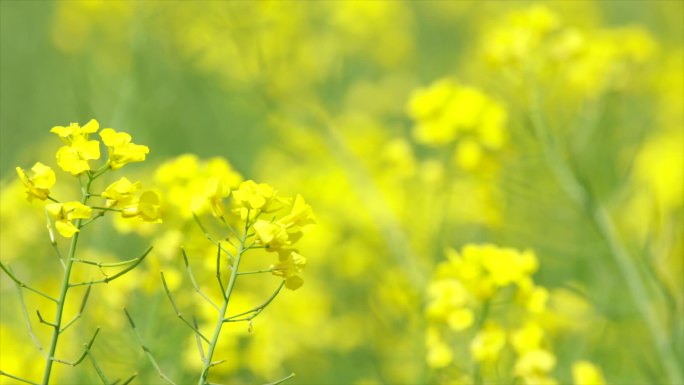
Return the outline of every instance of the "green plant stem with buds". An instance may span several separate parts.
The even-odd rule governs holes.
[[[78,242],[80,231],[75,233],[71,241],[62,279],[61,284],[60,293],[57,302],[57,309],[54,323],[52,336],[50,345],[48,349],[42,384],[47,385],[49,382],[53,363],[55,360],[55,354],[59,338],[62,331],[61,328],[62,318],[66,300],[67,293],[70,287],[69,283],[70,277]],[[90,188],[94,178],[88,175],[88,181],[82,189],[82,198],[81,203],[85,205],[90,195]],[[78,219],[75,226],[80,229],[82,223],[82,219]]]
[[[217,364],[212,362],[212,358],[217,345],[219,336],[222,328],[232,292],[237,279],[239,266],[242,256],[246,250],[245,244],[248,238],[249,218],[249,213],[248,213],[244,228],[244,233],[240,238],[240,242],[235,261],[232,266],[231,274],[229,280],[226,290],[223,296],[224,300],[219,312],[213,335],[211,338],[205,358],[203,368],[197,385],[206,385],[210,368]]]

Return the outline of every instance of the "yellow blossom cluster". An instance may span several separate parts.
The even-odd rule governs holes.
[[[83,202],[73,201],[62,202],[51,195],[51,188],[56,184],[56,176],[52,168],[38,161],[31,169],[33,175],[29,176],[20,166],[15,169],[25,189],[28,200],[36,199],[44,201],[48,199],[53,202],[46,205],[45,209],[57,232],[63,236],[69,238],[79,231],[81,224],[74,224],[74,220],[90,219],[94,210],[100,210],[100,216],[107,211],[117,211],[125,218],[137,217],[149,222],[156,222],[160,220],[160,198],[154,191],[144,191],[139,195],[135,195],[141,186],[140,182],[132,183],[124,177],[106,187],[101,194],[88,192]],[[88,189],[93,181],[109,170],[116,170],[129,163],[144,161],[149,150],[147,146],[132,143],[130,134],[117,132],[110,128],[102,129],[99,134],[109,153],[106,163],[93,171],[89,162],[100,158],[100,141],[89,139],[89,135],[97,133],[100,127],[97,120],[93,119],[81,127],[78,123],[72,123],[67,126],[56,126],[51,129],[65,144],[56,151],[56,162],[64,171],[79,179],[86,177]],[[91,196],[99,196],[106,199],[104,207],[84,205]]]
[[[294,245],[316,222],[311,206],[306,203],[301,195],[297,195],[294,199],[278,197],[276,189],[264,183],[257,184],[253,181],[249,180],[242,183],[239,188],[232,193],[234,211],[247,221],[254,219],[253,225],[257,244],[263,246],[267,252],[278,252],[279,262],[271,267],[272,273],[285,279],[285,286],[289,289],[294,290],[302,286],[303,280],[300,275],[306,264],[306,258],[301,255]],[[290,207],[289,213],[279,218],[261,219],[259,217],[279,210],[285,204]]]
[[[416,89],[411,95],[408,104],[408,113],[415,122],[413,129],[413,137],[419,143],[435,147],[454,146],[453,159],[454,163],[463,169],[469,171],[480,167],[488,153],[499,151],[507,141],[506,125],[507,121],[507,112],[503,106],[480,90],[476,88],[460,84],[452,79],[446,78],[435,81],[429,87]]]
[[[628,27],[592,30],[587,28],[580,28],[564,23],[561,16],[544,5],[536,5],[529,8],[514,11],[507,15],[496,26],[485,33],[482,44],[483,53],[488,62],[496,67],[514,71],[525,80],[534,77],[553,80],[557,87],[564,80],[563,86],[586,97],[596,97],[604,91],[621,87],[627,80],[632,71],[645,63],[654,54],[656,47],[654,40],[644,29],[637,27]]]
[[[458,364],[454,357],[461,357],[458,340],[462,345],[464,338],[470,339],[469,348],[470,357],[477,369],[475,373],[459,373],[471,379],[483,375],[483,370],[494,365],[509,363],[509,380],[522,379],[527,385],[559,383],[551,374],[556,367],[557,359],[550,347],[550,340],[543,321],[547,316],[548,289],[535,284],[532,275],[538,270],[538,260],[533,252],[500,247],[490,244],[476,245],[470,244],[463,247],[460,253],[452,249],[445,251],[449,260],[438,265],[434,279],[429,286],[428,299],[425,312],[430,324],[427,334],[427,363],[432,368],[442,370]],[[590,378],[589,369],[576,369],[575,372],[582,371],[582,379]],[[508,346],[512,347],[513,357],[502,357],[509,354]],[[577,381],[578,375],[574,373],[576,384],[584,384]]]

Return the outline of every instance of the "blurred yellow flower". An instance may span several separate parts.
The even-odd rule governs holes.
[[[140,162],[145,160],[146,156],[149,152],[149,148],[144,145],[138,145],[131,142],[132,139],[129,133],[121,132],[117,132],[110,128],[105,128],[99,134],[105,144],[108,148],[109,154],[109,165],[111,169],[116,170],[128,163],[135,162]]]
[[[535,349],[524,352],[520,355],[516,361],[514,367],[514,374],[526,378],[531,378],[536,379],[536,382],[540,382],[539,379],[546,378],[546,375],[556,366],[556,357],[550,352],[543,349]],[[526,383],[530,383],[530,381],[526,381]]]
[[[225,215],[225,208],[223,204],[223,199],[228,197],[231,192],[229,185],[225,179],[220,177],[212,177],[207,180],[205,195],[206,195],[208,204],[212,213],[215,217],[220,218]]]
[[[156,192],[149,190],[143,192],[140,196],[137,201],[124,208],[121,214],[124,218],[138,217],[147,222],[161,222],[160,198]]]
[[[506,341],[506,333],[499,325],[492,321],[488,321],[482,329],[475,337],[470,344],[470,351],[473,359],[479,362],[493,362],[497,361],[499,354],[505,345]]]
[[[523,354],[526,352],[538,349],[541,345],[542,340],[544,336],[544,331],[536,322],[528,322],[521,328],[513,332],[510,337],[512,345],[518,354]]]
[[[303,280],[299,275],[306,265],[306,258],[294,251],[292,251],[284,258],[281,256],[279,263],[271,267],[273,275],[280,276],[285,278],[285,287],[291,290],[295,290],[303,285]]]
[[[300,231],[305,230],[316,223],[316,220],[312,210],[311,206],[307,204],[301,194],[297,194],[294,200],[290,214],[286,215],[278,221],[288,229],[288,232]]]
[[[76,219],[86,219],[90,217],[92,213],[92,209],[89,207],[75,201],[60,203],[51,203],[46,206],[46,210],[55,222],[55,226],[58,232],[63,236],[69,238],[80,230],[71,222]]]
[[[26,190],[27,199],[30,201],[34,198],[41,200],[46,200],[49,195],[51,187],[55,184],[56,180],[55,173],[50,167],[38,162],[31,168],[34,176],[28,177],[23,169],[17,166],[16,169],[17,173]]]
[[[572,373],[573,381],[574,385],[605,385],[606,383],[601,371],[600,368],[590,362],[586,361],[578,361],[573,364],[572,369]]]

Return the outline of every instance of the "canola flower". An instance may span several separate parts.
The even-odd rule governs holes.
[[[46,359],[41,384],[46,385],[51,382],[54,363],[77,366],[88,356],[99,375],[101,371],[91,351],[100,330],[96,329],[81,355],[72,362],[56,357],[59,337],[81,317],[92,287],[101,283],[107,283],[126,274],[142,262],[149,253],[151,248],[139,257],[122,262],[106,263],[77,258],[79,235],[84,228],[109,212],[118,212],[124,218],[138,217],[154,223],[160,221],[160,199],[154,191],[145,191],[137,195],[141,182],[132,183],[124,177],[113,183],[100,193],[95,192],[94,182],[109,171],[118,169],[130,162],[142,161],[150,150],[145,146],[132,144],[130,135],[105,128],[99,133],[109,150],[109,156],[104,164],[94,170],[91,161],[100,159],[100,141],[90,139],[90,135],[98,132],[99,124],[94,118],[82,126],[74,122],[66,126],[56,126],[51,129],[65,144],[56,151],[56,161],[60,168],[78,180],[81,188],[81,201],[61,201],[50,192],[57,180],[55,172],[48,166],[38,161],[32,168],[33,176],[27,176],[23,168],[17,167],[17,173],[29,200],[52,201],[44,206],[51,243],[63,267],[63,273],[58,294],[53,295],[34,288],[16,276],[10,267],[0,261],[0,267],[17,285],[19,291],[26,289],[52,302],[57,309],[53,320],[46,320],[38,310],[37,316],[40,322],[53,330],[49,344],[45,349],[33,334],[28,317],[26,320],[32,339]],[[124,267],[114,274],[85,282],[73,282],[71,278],[79,265],[95,265],[101,268]],[[79,286],[88,286],[79,310],[70,321],[65,322],[67,295],[70,289]],[[55,236],[55,232],[70,241],[69,249],[63,259],[58,240]],[[4,371],[0,374],[23,382],[35,383],[31,380],[20,378]],[[91,203],[94,198],[104,199],[102,206]],[[22,296],[21,305],[25,306]],[[23,308],[23,314],[29,314]]]
[[[341,369],[351,377],[358,373],[372,379],[359,379],[358,383],[388,382],[413,383],[425,371],[408,358],[407,351],[421,351],[417,349],[411,350],[406,343],[411,330],[403,328],[412,321],[394,327],[400,329],[401,333],[393,334],[386,331],[390,322],[375,327],[372,321],[392,319],[387,313],[397,318],[410,319],[408,314],[416,314],[416,303],[405,300],[416,281],[404,281],[401,263],[388,263],[386,250],[374,239],[373,224],[392,220],[373,213],[370,217],[362,208],[365,201],[375,205],[377,200],[366,199],[370,196],[359,182],[346,184],[343,174],[337,168],[333,171],[323,159],[331,154],[321,154],[323,146],[312,145],[300,135],[288,134],[293,138],[289,144],[279,143],[286,158],[270,149],[257,155],[258,165],[264,170],[258,177],[284,189],[293,188],[301,179],[312,180],[301,193],[308,197],[316,197],[317,214],[327,217],[335,216],[334,224],[326,223],[326,234],[313,242],[332,263],[317,263],[316,269],[325,280],[322,284],[312,277],[313,284],[317,291],[318,302],[312,301],[306,292],[298,292],[296,298],[304,298],[303,305],[291,301],[292,308],[286,310],[299,320],[299,324],[310,327],[292,327],[285,339],[279,332],[277,327],[271,327],[271,334],[260,333],[254,338],[227,338],[224,331],[222,345],[231,347],[217,350],[214,355],[228,358],[228,362],[211,367],[212,376],[218,379],[219,373],[230,372],[243,379],[254,373],[272,373],[282,369],[283,363],[310,363],[312,346],[322,351],[321,360],[342,358],[329,365],[336,368],[348,361],[344,357],[355,357],[355,343],[370,347],[374,365],[373,371],[355,367],[352,371]],[[184,58],[221,87],[245,86],[272,95],[308,95],[325,103],[325,93],[314,94],[316,85],[327,84],[333,77],[337,63],[346,61],[335,60],[329,47],[344,46],[345,54],[352,61],[361,58],[365,65],[370,54],[374,57],[393,56],[387,52],[400,50],[404,45],[392,38],[397,33],[376,33],[387,31],[386,23],[394,24],[393,31],[400,30],[409,36],[412,30],[405,17],[388,17],[401,16],[402,12],[388,12],[387,9],[408,9],[402,4],[378,5],[361,2],[351,2],[335,8],[334,17],[321,18],[319,13],[299,9],[289,12],[271,2],[265,2],[254,8],[241,6],[226,11],[226,7],[215,5],[205,11],[205,5],[176,9],[169,7],[160,12],[158,6],[106,2],[88,3],[71,2],[60,4],[53,29],[53,37],[66,53],[79,49],[89,56],[114,57],[114,63],[131,61],[131,50],[124,45],[129,36],[117,31],[130,30],[140,10],[155,12],[146,21],[156,23],[160,20],[164,27],[180,25],[184,28],[155,28],[153,38],[176,45]],[[411,245],[417,245],[426,266],[432,266],[434,254],[421,249],[422,244],[430,244],[439,249],[444,242],[468,241],[473,233],[479,235],[483,231],[493,231],[495,221],[485,220],[493,210],[501,215],[512,213],[496,208],[488,199],[476,206],[473,197],[484,196],[487,189],[502,193],[506,208],[517,207],[514,201],[519,190],[511,191],[498,185],[502,179],[495,179],[493,188],[482,183],[469,183],[460,176],[456,178],[449,174],[452,170],[452,164],[476,164],[483,165],[482,161],[502,160],[496,156],[501,152],[484,148],[477,135],[466,134],[438,148],[424,143],[411,143],[417,139],[411,135],[391,143],[386,138],[408,130],[394,126],[396,121],[405,118],[388,115],[383,105],[392,105],[400,110],[404,104],[391,95],[407,96],[405,90],[374,92],[374,81],[359,81],[346,90],[343,83],[336,95],[349,100],[354,99],[352,93],[361,90],[366,96],[365,103],[356,103],[353,108],[369,114],[364,118],[381,128],[368,135],[359,135],[349,140],[349,145],[360,161],[371,165],[369,169],[373,179],[380,184],[382,196],[399,215],[399,227],[403,227],[409,235]],[[520,69],[536,75],[530,78],[541,80],[550,97],[558,97],[559,110],[549,103],[543,105],[546,114],[553,117],[553,128],[575,127],[563,114],[567,109],[566,99],[575,98],[585,99],[589,95],[601,95],[604,90],[610,90],[610,106],[615,108],[615,97],[620,98],[625,95],[621,90],[631,80],[642,81],[652,74],[635,61],[627,60],[610,62],[631,45],[629,38],[607,38],[614,32],[623,37],[619,28],[597,28],[571,24],[572,16],[562,4],[556,3],[530,10],[515,11],[510,24],[494,21],[492,29],[502,30],[497,38],[513,40],[512,44],[499,46],[505,60],[497,62],[495,57],[490,58],[490,63],[506,72],[513,74],[512,79],[528,79]],[[681,142],[678,136],[667,134],[644,146],[635,170],[635,184],[639,186],[638,202],[628,208],[616,207],[615,214],[625,216],[638,230],[638,241],[657,255],[670,258],[658,258],[658,274],[664,273],[676,279],[669,281],[677,294],[680,286],[680,261],[681,237],[670,234],[680,223],[681,194],[677,194],[679,185],[676,170],[679,151],[676,144]],[[163,190],[159,192],[163,205],[161,215],[168,230],[161,235],[154,246],[165,245],[170,251],[178,244],[188,245],[192,233],[175,221],[179,217],[190,218],[196,207],[201,207],[217,218],[224,218],[230,222],[233,213],[229,205],[222,204],[231,200],[231,191],[238,188],[239,182],[205,183],[206,179],[196,175],[183,180],[182,187],[175,188],[173,201]],[[559,332],[545,322],[525,320],[509,324],[492,315],[499,330],[504,330],[508,339],[498,356],[524,356],[531,351],[530,358],[510,366],[510,372],[522,376],[525,372],[530,380],[542,378],[543,372],[553,365],[553,360],[540,351],[552,352],[551,343],[559,342],[554,334]],[[434,27],[444,31],[454,31],[450,27],[457,25],[466,32],[463,47],[472,46],[472,23],[485,24],[475,11],[482,8],[487,20],[500,10],[520,7],[516,5],[497,5],[497,12],[490,12],[493,8],[475,7],[466,2],[439,2],[412,7],[419,10],[415,21],[420,22],[426,15],[435,20]],[[466,297],[447,318],[445,336],[463,336],[466,341],[446,341],[438,334],[439,350],[436,345],[428,352],[437,357],[452,357],[447,360],[456,366],[464,362],[463,357],[468,357],[472,337],[466,334],[479,324],[480,310]],[[541,262],[550,261],[542,277],[535,277],[548,283],[548,288],[536,286],[526,296],[528,304],[525,310],[543,317],[547,301],[553,301],[553,272],[560,264],[564,267],[582,265],[581,261],[570,258],[578,248],[569,244],[561,255],[551,257],[544,255]],[[514,101],[527,92],[527,88],[506,102],[510,122],[505,148],[533,165],[537,149],[524,142],[529,139],[520,128]],[[359,282],[346,290],[363,292],[372,307],[347,306],[333,286],[337,279]],[[428,56],[431,63],[445,64],[458,72],[458,78],[475,85],[462,66],[471,63],[474,55],[461,55],[468,58],[464,63],[443,63],[444,55],[434,58],[417,50],[414,60],[402,64],[424,66],[419,56]],[[544,179],[525,168],[519,174],[504,172],[501,176],[507,180],[521,178],[544,197]],[[601,145],[602,160],[611,156],[611,148],[598,139],[604,135],[604,129],[613,126],[624,132],[630,132],[631,124],[604,124],[604,120],[590,141]],[[452,195],[457,198],[451,207],[443,208],[438,200],[420,198],[431,197],[433,190],[444,191],[445,180],[451,182],[446,186],[459,185]],[[136,221],[117,216],[117,229],[136,229],[143,233],[160,226],[150,226],[141,219]],[[309,27],[314,24],[305,21],[320,19],[317,28],[329,18],[339,29],[322,31]],[[511,283],[496,290],[495,299],[505,296],[507,290],[522,290],[525,284]],[[640,369],[627,368],[623,371],[608,372],[612,378],[628,378]],[[610,341],[593,341],[590,349],[594,351],[610,348]],[[514,227],[516,219],[512,216],[499,218],[499,226]],[[534,220],[524,215],[525,221],[531,222],[517,228],[523,233],[535,229]],[[557,368],[554,373],[563,383],[570,382],[568,371]],[[477,68],[478,76],[484,76],[490,86],[500,84],[481,68]],[[213,265],[213,258],[206,258],[207,253],[192,252],[207,265]],[[171,266],[164,266],[170,289],[174,291]],[[550,248],[551,239],[560,239],[544,231],[540,237],[547,241],[544,246]],[[329,335],[335,330],[347,330],[344,339],[335,339]],[[256,253],[263,251],[264,258],[272,257],[279,262],[279,253],[267,254],[265,249],[249,251]],[[604,112],[607,120],[621,118],[622,114],[611,111]],[[567,357],[559,356],[556,366],[568,368]],[[354,58],[349,52],[360,48],[369,53]],[[455,376],[448,380],[457,383],[475,382],[472,378],[465,380]],[[194,360],[197,353],[194,338],[188,344]],[[481,177],[481,168],[470,168],[473,179]],[[420,82],[409,75],[407,82],[410,89]],[[610,352],[611,359],[618,362],[624,353]],[[574,328],[581,328],[585,321],[578,318],[572,322]],[[461,16],[452,10],[461,7],[471,11]],[[572,148],[574,143],[559,142],[559,149]],[[372,163],[378,159],[377,148],[385,150],[378,165]],[[451,234],[455,239],[439,239],[439,232]],[[570,161],[577,159],[574,154],[558,152]],[[530,211],[543,208],[542,199],[535,201],[535,206]],[[94,52],[107,52],[110,50],[118,55],[90,55]],[[655,368],[651,382],[662,382]],[[293,49],[283,41],[302,41]],[[447,164],[441,156],[444,147],[450,157]],[[255,329],[263,331],[268,320],[264,319]],[[598,252],[593,251],[591,256],[594,261],[602,261]],[[353,321],[345,328],[340,321],[345,317]],[[354,190],[364,199],[361,203],[352,197]],[[629,155],[629,147],[637,143],[630,143],[619,156]],[[643,108],[664,103],[645,101]],[[312,158],[319,157],[308,164],[303,164],[302,157]],[[297,243],[302,248],[312,248],[307,236],[304,245]],[[632,346],[620,344],[620,350],[635,350]],[[325,375],[323,370],[313,369],[311,375]],[[616,17],[630,16],[632,12],[617,12]],[[460,16],[463,23],[453,23],[453,15]],[[273,104],[286,103],[285,98],[271,100]],[[454,53],[462,48],[455,46],[444,51]],[[627,330],[613,322],[610,329]],[[508,168],[510,158],[498,163]],[[520,309],[514,306],[507,306],[512,314]],[[641,347],[644,341],[638,336],[634,341]],[[675,123],[680,120],[678,115],[666,121]],[[504,275],[498,278],[499,282],[512,280]],[[591,100],[588,105],[582,105],[582,111],[592,108]],[[479,295],[485,298],[488,290],[486,286]],[[126,205],[112,202],[112,207],[121,208]],[[321,202],[330,202],[330,207],[319,207]],[[606,311],[614,311],[616,305],[606,306]],[[189,302],[179,299],[179,306],[183,307]],[[234,296],[234,305],[239,305],[240,297]],[[249,20],[264,20],[256,26]],[[325,189],[315,179],[325,180]],[[585,1],[586,8],[593,8],[594,4]],[[449,29],[445,23],[440,25],[440,19],[449,21]],[[358,20],[377,20],[373,23],[363,23]],[[483,338],[482,341],[497,341],[497,338]],[[204,12],[212,14],[212,18],[202,17]],[[180,207],[184,214],[176,214],[176,207]],[[657,137],[661,132],[649,127]],[[316,334],[315,338],[306,338],[306,334]],[[553,10],[550,6],[558,6],[560,13]],[[176,34],[166,34],[170,30],[180,31]],[[316,333],[301,332],[314,328]],[[629,242],[633,235],[629,233],[625,240]],[[611,11],[617,9],[611,6],[603,9]],[[391,278],[396,286],[386,284]],[[590,332],[581,339],[591,339]],[[377,44],[389,40],[394,44]],[[564,338],[560,341],[573,340],[573,345],[575,338]],[[463,348],[463,352],[455,351],[454,347]],[[439,14],[428,7],[439,8]],[[475,44],[478,50],[486,44]],[[654,93],[649,91],[647,96],[650,100]],[[199,279],[199,285],[210,279]],[[114,64],[114,71],[120,71],[119,66]],[[606,136],[616,133],[605,130]],[[203,161],[198,170],[206,168]],[[659,238],[653,242],[654,231]],[[243,17],[243,15],[258,15],[258,17]],[[312,324],[309,319],[321,320]],[[241,31],[232,35],[227,31]],[[167,262],[174,262],[169,254]],[[405,68],[393,67],[398,72]],[[208,204],[201,203],[206,196]],[[595,17],[590,11],[587,18]],[[189,191],[200,193],[190,196]],[[353,305],[364,304],[356,300]],[[322,175],[335,172],[334,176]],[[648,348],[643,355],[650,355]],[[628,108],[634,104],[624,103]],[[427,151],[436,151],[426,156]],[[641,29],[628,27],[632,31]],[[463,148],[457,151],[455,145]],[[191,360],[184,358],[184,364]],[[382,36],[381,40],[372,37]],[[599,107],[600,116],[604,115]],[[183,203],[192,201],[192,205]],[[642,376],[651,377],[642,372]]]
[[[192,323],[182,315],[168,285],[165,273],[161,274],[163,287],[176,314],[195,334],[201,362],[198,384],[203,385],[208,384],[211,369],[225,360],[215,361],[214,356],[219,344],[219,338],[225,323],[247,322],[251,331],[252,322],[277,296],[283,287],[294,291],[303,285],[302,272],[306,265],[306,258],[301,255],[295,244],[316,222],[312,209],[299,194],[294,199],[280,196],[273,187],[265,183],[257,183],[252,180],[243,181],[233,191],[224,177],[211,176],[207,179],[204,192],[196,191],[205,200],[204,205],[219,224],[227,228],[227,234],[218,239],[209,234],[206,226],[194,212],[193,217],[210,242],[215,245],[215,277],[221,290],[219,303],[215,303],[198,283],[191,269],[186,252],[182,250],[183,258],[189,278],[195,290],[217,314],[212,334],[204,334],[194,315]],[[236,284],[239,277],[268,273],[281,279],[280,284],[262,304],[247,311],[229,315]],[[249,250],[261,250],[278,253],[278,262],[269,267],[254,271],[241,271],[240,266]],[[160,376],[171,384],[175,382],[159,368],[151,352],[146,351],[147,357],[157,369]],[[131,315],[126,310],[126,315],[142,346],[144,342]],[[228,266],[229,280],[224,284],[222,266]],[[130,183],[122,182],[125,192],[131,189]],[[271,219],[260,219],[267,216]]]
[[[445,78],[436,81],[428,87],[415,90],[410,97],[408,104],[409,115],[414,119],[413,137],[419,143],[434,147],[453,146],[453,162],[463,170],[472,171],[481,167],[489,153],[496,153],[507,143],[507,133],[506,129],[507,117],[506,109],[499,103],[476,88],[459,84],[454,79]]]
[[[26,188],[27,199],[30,201],[34,198],[41,200],[46,200],[49,196],[50,190],[54,185],[56,181],[56,177],[54,172],[50,167],[43,164],[44,163],[37,162],[31,169],[33,176],[28,177],[23,169],[19,167],[16,168],[17,173],[21,181]]]
[[[559,384],[551,374],[557,363],[557,358],[552,349],[544,323],[550,315],[548,307],[549,291],[545,288],[534,283],[533,274],[538,270],[539,264],[535,253],[530,250],[521,251],[489,244],[467,244],[458,252],[452,249],[446,251],[447,261],[439,264],[429,288],[425,315],[430,323],[426,339],[427,349],[426,361],[431,368],[438,371],[463,367],[463,348],[450,340],[462,342],[463,338],[470,339],[468,347],[472,371],[468,372],[460,369],[456,372],[467,383],[483,383],[488,375],[494,376],[494,368],[498,367],[496,375],[512,381],[520,379],[526,384]],[[514,356],[510,358],[508,346],[513,348]],[[588,374],[581,381],[589,379]],[[506,368],[502,374],[502,365]],[[496,305],[503,300],[503,305]]]

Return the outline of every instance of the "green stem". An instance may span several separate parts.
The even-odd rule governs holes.
[[[684,383],[682,371],[676,359],[676,354],[661,322],[651,306],[651,300],[635,261],[627,250],[619,236],[611,217],[604,205],[591,195],[562,157],[553,142],[542,115],[539,95],[535,92],[532,97],[531,108],[531,118],[533,127],[538,138],[542,145],[547,162],[560,185],[576,204],[587,211],[591,221],[595,224],[603,240],[609,248],[611,256],[618,267],[626,283],[631,296],[650,335],[652,342],[671,384],[680,384]]]
[[[47,385],[49,382],[53,363],[60,333],[62,318],[66,300],[67,293],[70,286],[69,282],[71,271],[73,264],[80,232],[76,232],[73,237],[71,242],[61,283],[60,294],[57,301],[57,308],[51,341],[46,360],[42,384]],[[89,195],[90,186],[93,180],[90,177],[83,190],[81,203],[86,205]],[[82,219],[78,219],[76,225],[77,229],[81,227]]]
[[[249,222],[248,218],[245,223],[244,234],[240,239],[240,243],[235,261],[232,267],[230,278],[226,290],[223,303],[219,312],[213,335],[209,344],[207,353],[203,364],[203,368],[197,385],[206,385],[210,367],[213,366],[212,362],[212,358],[218,343],[218,339],[224,322],[225,315],[227,311],[231,295],[238,276],[238,271],[242,255],[246,251],[245,244],[247,237],[247,233]]]

